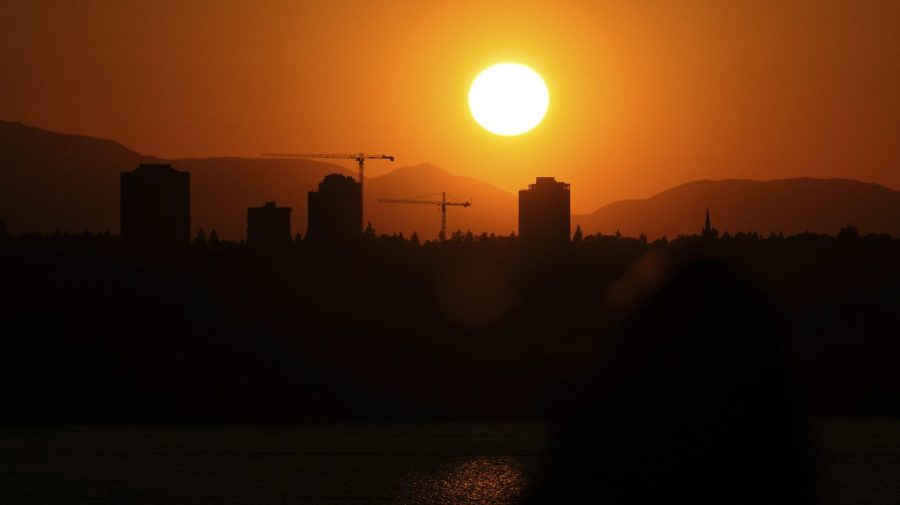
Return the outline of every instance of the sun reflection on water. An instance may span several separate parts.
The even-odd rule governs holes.
[[[410,480],[408,500],[404,503],[414,504],[451,505],[468,504],[501,505],[518,503],[523,493],[525,483],[521,464],[512,457],[488,457],[480,456],[463,461],[451,463],[437,472],[420,475]]]

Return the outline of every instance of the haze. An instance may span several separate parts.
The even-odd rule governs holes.
[[[612,200],[647,196],[688,180],[729,178],[846,177],[900,187],[900,33],[896,29],[900,6],[898,2],[753,2],[739,6],[717,2],[547,2],[458,3],[452,8],[419,2],[83,2],[14,1],[3,4],[0,39],[0,118],[72,133],[113,138],[138,151],[167,158],[224,155],[254,156],[269,151],[388,152],[405,166],[428,161],[458,174],[477,177],[513,191],[546,174],[572,183],[572,212],[589,212]],[[541,126],[521,137],[498,137],[481,129],[470,116],[466,101],[468,86],[480,70],[501,60],[527,63],[546,79],[553,100]],[[370,175],[379,175],[393,167],[372,165]]]

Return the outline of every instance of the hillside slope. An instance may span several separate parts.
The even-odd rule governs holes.
[[[833,234],[848,224],[855,224],[863,233],[878,232],[900,236],[900,192],[879,185],[844,179],[821,179],[802,178],[766,181],[739,180],[701,181],[686,183],[646,199],[620,201],[605,206],[591,214],[573,216],[573,227],[580,224],[585,234],[612,234],[619,229],[623,235],[637,236],[642,232],[652,239],[665,235],[671,238],[680,234],[697,234],[703,225],[706,209],[710,210],[713,226],[723,232],[755,231],[766,234],[773,231],[790,234],[808,231]]]

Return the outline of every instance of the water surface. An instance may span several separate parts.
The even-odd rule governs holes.
[[[0,427],[0,504],[54,503],[79,505],[130,504],[422,504],[448,505],[465,504],[503,505],[517,503],[538,475],[547,444],[548,428],[539,422],[385,425],[349,425],[281,427],[148,427],[142,426]],[[818,422],[823,498],[825,504],[877,505],[900,502],[900,419],[831,419]]]

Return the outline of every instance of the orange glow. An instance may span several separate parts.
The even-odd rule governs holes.
[[[41,2],[15,2],[0,13],[5,28],[0,36],[0,117],[50,129],[115,139],[143,153],[167,157],[229,155],[255,156],[263,152],[389,152],[398,156],[398,166],[429,162],[458,174],[481,178],[512,192],[540,176],[551,175],[572,184],[572,212],[587,212],[616,199],[647,196],[685,181],[708,178],[850,177],[900,187],[900,76],[899,3],[754,2],[741,5],[719,2],[470,2],[447,4],[420,2],[164,2],[148,4],[88,0],[48,6]],[[480,71],[498,61],[524,61],[553,85],[553,108],[539,128],[519,138],[488,135],[472,121],[467,105],[468,87]],[[372,165],[373,177],[395,167]]]

